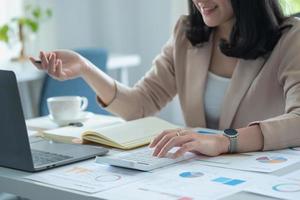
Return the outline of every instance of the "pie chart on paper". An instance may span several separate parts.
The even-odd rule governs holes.
[[[264,156],[262,157],[256,158],[257,161],[263,163],[274,164],[286,162],[288,159],[284,157],[280,156]]]
[[[300,192],[300,186],[299,184],[291,183],[283,183],[281,184],[275,185],[271,188],[274,190],[280,192]]]
[[[203,176],[204,174],[200,172],[183,172],[179,174],[180,177],[185,178],[195,178]]]

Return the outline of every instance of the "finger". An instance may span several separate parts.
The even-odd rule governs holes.
[[[61,60],[57,60],[57,64],[55,74],[56,77],[61,80],[63,77],[62,65],[62,61]]]
[[[55,75],[56,67],[56,60],[57,62],[55,54],[51,54],[49,61],[48,73],[52,75]]]
[[[162,138],[157,144],[153,153],[153,156],[157,156],[158,154],[168,141],[172,138],[176,136],[176,132],[170,132]]]
[[[46,52],[40,52],[41,65],[44,70],[47,70],[48,68],[49,62],[47,57],[45,53]]]
[[[43,53],[49,62],[50,56],[55,52],[49,52],[41,51],[41,53]]]
[[[158,157],[164,157],[169,151],[170,150],[174,147],[178,146],[182,146],[184,144],[192,141],[194,139],[190,136],[192,135],[183,135],[185,136],[174,137],[167,142],[166,144],[161,150],[158,154]]]
[[[51,58],[54,54],[56,56],[55,52],[48,52],[50,53],[44,52],[46,57],[48,60],[49,62],[50,58],[51,55]]]
[[[187,152],[195,150],[197,148],[198,144],[196,141],[192,141],[194,142],[189,142],[183,145],[176,151],[172,157],[175,159],[182,156]]]
[[[153,156],[157,156],[158,154],[164,146],[168,141],[169,139],[173,137],[178,136],[178,132],[179,133],[184,135],[185,134],[185,130],[181,129],[170,129],[172,130],[167,130],[167,132],[164,137],[160,139],[161,140],[156,142],[156,147],[153,153]],[[169,137],[166,137],[167,136]]]
[[[57,69],[59,69],[59,77],[62,79],[66,79],[67,76],[64,69],[63,70],[62,60],[57,60]]]
[[[38,60],[32,57],[29,57],[29,59],[34,66],[40,70],[42,70],[42,68],[41,64],[38,63]]]
[[[62,76],[58,73],[59,71],[59,67],[61,64],[59,60],[57,58],[53,67],[53,75],[57,77],[58,75],[59,77],[58,78]]]
[[[163,131],[163,132],[154,138],[151,142],[149,146],[151,148],[155,147],[157,144],[163,137],[171,132],[174,132],[174,129],[170,129]]]

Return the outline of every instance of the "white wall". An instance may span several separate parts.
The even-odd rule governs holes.
[[[0,0],[0,26],[1,26],[7,23],[13,18],[20,15],[22,12],[22,0]],[[14,46],[12,45],[7,45],[3,42],[1,40],[0,45],[0,61],[4,61],[9,60],[6,58],[16,55],[18,49],[11,48]]]
[[[43,49],[64,48],[73,48],[85,46],[101,46],[107,48],[110,52],[131,53],[137,53],[141,54],[143,62],[142,67],[137,70],[132,70],[138,73],[131,76],[131,83],[134,83],[149,67],[153,58],[159,53],[162,46],[166,41],[170,35],[172,27],[180,13],[186,9],[185,1],[179,0],[176,1],[172,0],[125,0],[65,0],[35,0],[44,7],[52,7],[54,12],[54,16],[51,22],[46,22],[43,26],[42,32],[38,38],[39,42],[39,48]]]
[[[132,85],[143,76],[146,71],[150,68],[152,60],[160,51],[162,46],[168,39],[172,30],[173,26],[179,15],[186,12],[186,0],[126,0],[31,0],[26,1],[35,1],[44,7],[52,7],[54,14],[53,20],[42,25],[43,29],[37,38],[37,45],[32,52],[37,53],[39,49],[49,50],[59,48],[95,47],[94,46],[107,48],[110,52],[123,53],[139,53],[143,59],[140,67],[130,71],[130,85]],[[176,122],[182,120],[176,118],[179,114],[174,114],[174,112],[178,113],[178,105],[172,105],[162,113],[162,117]]]
[[[22,1],[20,0],[1,0],[0,3],[0,25],[7,22],[8,21],[13,17],[15,17],[19,15],[22,11]]]

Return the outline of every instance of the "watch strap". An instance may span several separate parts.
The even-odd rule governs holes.
[[[237,142],[238,132],[234,129],[225,129],[224,131],[224,135],[229,139],[230,143],[228,148],[228,152],[231,153],[236,153],[237,151],[237,146],[238,140]]]
[[[236,153],[237,151],[237,137],[231,137],[229,138],[230,142],[229,149],[229,153]]]

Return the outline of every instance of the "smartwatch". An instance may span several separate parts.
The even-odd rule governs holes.
[[[237,130],[233,129],[225,129],[223,135],[228,138],[229,138],[230,143],[228,151],[230,153],[236,153],[237,151],[237,138],[239,134]]]

